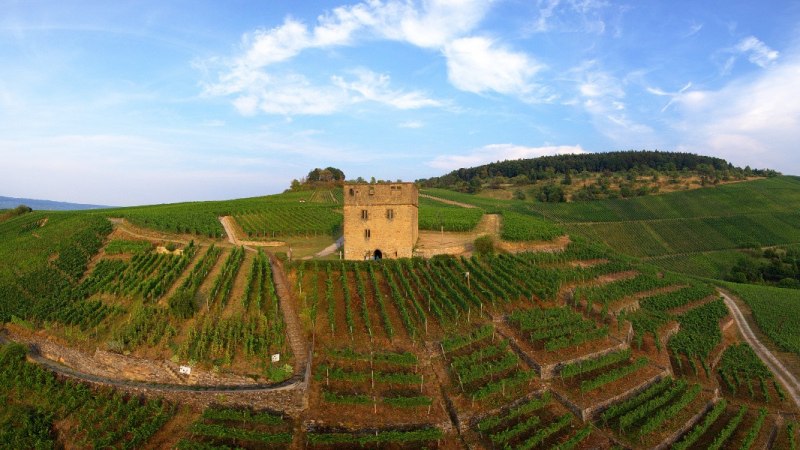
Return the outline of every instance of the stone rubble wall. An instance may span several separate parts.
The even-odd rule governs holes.
[[[192,367],[191,375],[179,375],[179,366],[171,361],[167,360],[152,360],[114,353],[98,349],[91,355],[62,345],[46,337],[35,334],[29,335],[23,335],[7,328],[8,337],[14,341],[26,344],[43,357],[80,372],[99,377],[122,381],[144,381],[156,384],[211,385],[240,386],[253,385],[256,381],[247,377],[229,374],[220,374]]]

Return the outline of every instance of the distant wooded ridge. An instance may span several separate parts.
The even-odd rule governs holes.
[[[108,206],[99,205],[83,204],[45,200],[8,197],[0,196],[0,209],[11,209],[21,205],[27,206],[35,210],[82,210],[108,208]]]
[[[780,173],[769,169],[739,168],[721,158],[678,152],[646,151],[618,151],[614,152],[573,154],[540,157],[538,158],[500,161],[471,168],[463,168],[455,170],[443,176],[417,180],[422,187],[442,187],[453,188],[476,181],[488,182],[491,178],[500,177],[510,178],[523,177],[527,179],[518,181],[535,182],[539,180],[552,179],[555,174],[567,175],[571,173],[594,172],[625,172],[635,170],[653,170],[661,172],[692,171],[721,173],[728,177],[774,176]]]

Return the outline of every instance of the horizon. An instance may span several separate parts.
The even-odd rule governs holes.
[[[0,195],[85,204],[130,206],[252,197],[279,193],[316,166],[341,168],[347,177],[417,180],[496,161],[558,154],[637,149],[687,152],[723,158],[736,166],[773,169],[787,174],[800,173],[800,156],[792,146],[800,137],[800,105],[788,100],[800,93],[800,5],[786,1],[771,2],[769,7],[742,1],[724,3],[724,8],[690,2],[648,5],[593,1],[579,3],[554,0],[528,4],[506,1],[340,1],[326,8],[283,0],[263,5],[244,1],[234,7],[208,2],[91,3],[78,10],[57,2],[9,3],[0,22],[0,55],[6,63],[0,78]]]

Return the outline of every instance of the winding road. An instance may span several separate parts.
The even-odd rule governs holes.
[[[736,302],[726,292],[720,292],[723,298],[725,303],[732,312],[734,318],[744,338],[753,349],[759,357],[769,368],[778,380],[787,390],[789,395],[797,406],[800,407],[800,383],[797,379],[758,339],[749,325]]]

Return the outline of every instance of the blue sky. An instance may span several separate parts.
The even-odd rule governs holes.
[[[354,177],[412,180],[497,160],[561,153],[638,149],[680,150],[723,157],[738,165],[773,168],[792,175],[800,173],[800,2],[715,1],[479,0],[259,1],[87,1],[61,2],[0,0],[0,195],[119,205],[234,198],[279,192],[314,167],[335,166]]]

